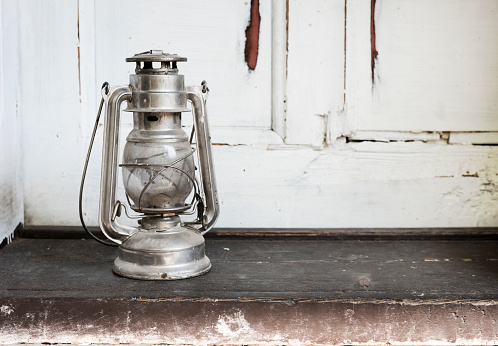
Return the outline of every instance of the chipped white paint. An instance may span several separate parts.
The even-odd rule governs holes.
[[[5,315],[9,315],[14,312],[14,308],[13,310],[12,306],[7,305],[4,305],[0,306],[0,314]]]
[[[397,131],[399,132],[391,131],[356,131],[349,136],[350,139],[357,140],[382,141],[380,142],[399,141],[438,141],[442,139],[442,134],[438,132],[405,132]]]
[[[284,20],[283,1],[260,1],[261,24],[258,62],[255,71],[249,72],[244,60],[245,31],[251,1],[196,1],[187,5],[180,1],[35,1],[2,1],[3,6],[19,6],[19,21],[9,15],[2,23],[2,39],[6,30],[19,31],[22,130],[23,142],[25,220],[28,225],[79,225],[77,202],[79,180],[103,81],[124,85],[135,66],[124,62],[125,57],[154,47],[188,56],[189,62],[180,66],[190,85],[206,78],[211,90],[208,106],[221,208],[219,227],[426,227],[498,226],[497,190],[498,148],[468,145],[496,143],[496,87],[497,46],[489,43],[497,38],[497,25],[490,13],[497,6],[495,1],[450,1],[414,3],[406,0],[377,1],[376,20],[378,58],[375,71],[376,82],[372,86],[370,59],[370,1],[355,0],[341,1],[289,1],[289,47],[287,81],[281,81],[284,69],[271,70],[286,62],[283,48],[283,24],[270,21]],[[101,136],[100,128],[89,169],[83,208],[90,225],[97,225]],[[4,116],[16,89],[4,86],[9,75],[1,74],[1,95],[4,99],[0,127],[3,141],[11,142],[15,133],[3,125],[14,118]],[[4,49],[10,40],[3,39],[1,59],[10,59],[8,72],[18,71],[16,55]],[[18,160],[21,152],[1,147],[0,154]],[[286,86],[286,94],[274,95],[272,123],[272,94],[278,87],[277,79]],[[123,139],[131,127],[131,115],[124,114]],[[365,140],[373,142],[347,143],[345,136],[357,141]],[[190,115],[186,114],[184,123],[188,128]],[[465,131],[480,131],[480,137]],[[287,96],[287,109],[281,105]],[[479,25],[471,25],[478,17]]]
[[[142,325],[143,312],[135,311],[132,322],[135,328],[124,326],[116,315],[112,315],[112,321],[97,320],[93,323],[81,325],[75,322],[60,321],[56,323],[39,319],[10,325],[0,331],[1,337],[0,344],[39,344],[43,343],[76,344],[130,344],[193,344],[197,345],[210,344],[304,345],[327,344],[384,344],[388,341],[393,344],[406,345],[425,345],[454,344],[456,339],[460,345],[487,344],[496,344],[497,339],[493,329],[492,315],[497,311],[493,306],[476,304],[477,309],[469,308],[470,303],[465,301],[463,308],[459,301],[446,302],[426,300],[406,304],[402,301],[394,302],[390,300],[385,303],[381,301],[373,303],[326,303],[309,307],[301,306],[298,313],[295,307],[286,310],[274,305],[264,312],[242,308],[233,314],[228,310],[217,317],[210,311],[205,311],[206,316],[200,319],[195,316],[185,319],[175,318],[174,312],[168,311],[166,319],[151,323],[157,326],[152,333],[150,328],[136,328],[137,325]],[[82,320],[74,311],[68,316],[69,320]],[[247,320],[251,320],[255,326],[248,327]],[[399,316],[411,316],[401,321]],[[438,321],[438,327],[434,328],[434,321]],[[306,319],[312,314],[315,320]],[[379,304],[378,308],[372,307],[371,304]],[[465,318],[472,322],[465,325]],[[239,316],[247,316],[241,321]],[[476,325],[483,329],[477,331]],[[239,328],[240,332],[232,333]],[[329,306],[329,311],[323,312]],[[227,325],[234,322],[234,326]]]
[[[242,333],[247,333],[251,331],[250,325],[245,318],[242,311],[237,311],[232,314],[228,315],[223,315],[219,316],[216,326],[217,331],[225,337],[236,340]]]
[[[451,132],[449,139],[449,144],[484,144],[482,145],[491,144],[498,144],[498,132]]]
[[[17,24],[17,13],[18,5],[16,1],[0,0],[0,7],[0,244],[6,239],[9,243],[12,239],[13,233],[19,223],[23,222],[22,188],[21,139],[21,122],[18,110],[19,98],[19,58]]]
[[[215,156],[220,177],[221,207],[226,215],[220,217],[220,225],[232,226],[225,218],[237,215],[237,226],[270,227],[404,227],[489,226],[496,225],[498,221],[497,185],[498,181],[498,147],[456,146],[418,142],[400,142],[384,143],[363,142],[350,143],[320,151],[314,151],[309,148],[295,147],[288,150],[269,150],[257,147],[215,147]],[[245,158],[244,163],[237,160],[239,154]]]

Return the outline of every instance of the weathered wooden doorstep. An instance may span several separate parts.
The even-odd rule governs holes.
[[[215,233],[206,239],[207,252],[213,264],[211,272],[201,277],[178,281],[148,282],[121,278],[112,273],[112,262],[116,256],[116,249],[104,246],[88,239],[34,239],[18,238],[0,250],[0,343],[112,343],[211,344],[227,343],[244,344],[286,344],[418,343],[498,344],[498,241],[491,231],[483,238],[475,231],[447,234],[425,230],[426,234],[439,236],[411,237],[402,232],[383,238],[368,230],[365,237],[335,233],[322,235],[311,232],[295,237],[284,231],[270,232],[274,236],[243,236],[251,231],[231,231],[232,236]]]

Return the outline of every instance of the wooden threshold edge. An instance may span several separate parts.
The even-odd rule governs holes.
[[[205,235],[206,238],[223,237],[233,237],[266,238],[319,239],[323,238],[341,240],[466,240],[470,239],[489,240],[498,240],[498,227],[456,227],[454,228],[215,228]],[[15,237],[37,239],[89,239],[90,237],[81,227],[75,226],[25,226],[16,230]],[[90,231],[98,236],[103,236],[98,227],[89,227]]]

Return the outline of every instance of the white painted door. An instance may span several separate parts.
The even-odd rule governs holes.
[[[348,0],[346,65],[347,113],[355,138],[371,139],[372,131],[388,131],[382,137],[400,138],[399,132],[417,133],[450,131],[455,132],[489,132],[498,130],[498,17],[498,1],[480,0],[475,1],[459,0],[423,1],[395,0],[376,1]],[[435,139],[428,133],[426,139]]]
[[[453,145],[466,142],[484,144],[497,143],[498,38],[497,2],[493,0],[451,0],[429,1],[391,0],[258,0],[203,1],[31,0],[19,1],[20,111],[22,119],[25,222],[29,225],[78,225],[77,201],[80,175],[100,95],[99,87],[105,80],[114,85],[126,85],[135,65],[124,62],[126,57],[152,48],[186,56],[190,61],[179,66],[189,85],[207,81],[211,91],[208,104],[221,208],[219,227],[425,227],[498,225],[498,205],[497,146]],[[84,204],[88,223],[96,226],[100,173],[99,153],[102,139],[98,137],[87,180]],[[257,59],[246,59],[247,27],[259,20]],[[124,136],[131,126],[131,117],[124,114]]]
[[[259,19],[256,24],[257,40],[254,50],[256,56],[250,68],[245,58],[246,44],[246,30],[251,14],[251,1],[224,0],[208,1],[135,1],[108,0],[96,1],[94,5],[82,1],[82,5],[91,12],[85,18],[82,28],[87,29],[95,27],[94,38],[82,43],[88,51],[93,51],[96,81],[108,81],[114,85],[129,84],[128,76],[134,72],[134,63],[125,63],[124,59],[137,53],[153,49],[157,49],[187,57],[189,62],[179,64],[180,73],[185,75],[187,85],[199,85],[202,80],[207,80],[210,91],[209,109],[214,111],[210,120],[211,127],[217,128],[215,139],[219,142],[244,143],[253,141],[253,136],[271,136],[271,71],[272,7],[271,1],[261,1],[257,9]],[[191,122],[188,117],[184,117],[187,124]]]

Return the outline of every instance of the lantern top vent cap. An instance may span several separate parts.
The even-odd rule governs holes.
[[[188,58],[173,54],[165,53],[161,50],[151,50],[136,54],[132,57],[126,58],[126,62],[186,62]]]

